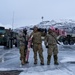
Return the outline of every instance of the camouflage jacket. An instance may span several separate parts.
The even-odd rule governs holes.
[[[44,41],[45,41],[45,45],[49,44],[47,45],[53,45],[57,44],[57,36],[54,32],[50,34],[49,33],[47,34]]]
[[[41,34],[40,32],[32,32],[30,36],[34,35],[33,36],[32,43],[35,44],[41,44],[42,43]]]
[[[29,36],[27,34],[25,37],[24,33],[19,33],[18,38],[17,36],[18,41],[19,39],[20,45],[25,45],[25,41],[29,41],[28,40]],[[26,36],[26,40],[25,39]]]

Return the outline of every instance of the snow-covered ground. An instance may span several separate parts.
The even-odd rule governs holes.
[[[59,57],[58,61],[59,59],[59,65],[57,66],[54,65],[53,57],[52,56],[51,62],[52,63],[48,66],[46,62],[47,62],[47,50],[44,45],[44,43],[41,45],[43,45],[43,49],[44,51],[43,52],[45,65],[43,66],[40,65],[40,61],[38,58],[38,64],[36,65],[32,64],[34,63],[33,60],[34,62],[33,56],[33,52],[31,48],[29,60],[29,64],[27,64],[23,66],[19,65],[21,64],[19,58],[20,54],[19,56],[19,49],[17,48],[10,49],[8,50],[4,50],[3,47],[0,47],[0,71],[15,70],[22,70],[24,71],[19,74],[20,75],[43,75],[41,74],[46,75],[75,75],[75,45],[71,45],[70,47],[70,45],[66,45],[66,46],[62,44],[60,45],[58,45],[59,50],[58,59]],[[3,59],[3,63],[2,61]]]

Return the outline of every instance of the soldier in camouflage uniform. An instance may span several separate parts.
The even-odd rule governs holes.
[[[23,65],[27,62],[25,61],[26,55],[26,51],[25,40],[25,36],[24,38],[25,34],[24,35],[23,31],[20,31],[18,39],[20,43],[20,56],[21,64]]]
[[[58,65],[58,59],[57,55],[58,53],[57,40],[57,34],[50,29],[48,29],[48,33],[45,38],[45,44],[47,49],[48,46],[48,52],[47,61],[47,65],[50,65],[50,62],[52,54],[53,54],[54,60],[54,64],[57,65]]]
[[[41,63],[39,64],[44,65],[44,61],[43,54],[42,43],[41,34],[42,33],[38,32],[38,28],[35,26],[34,25],[34,29],[30,36],[34,35],[33,36],[33,40],[32,38],[33,47],[34,57],[34,64],[37,64],[37,51],[39,54],[39,56]]]

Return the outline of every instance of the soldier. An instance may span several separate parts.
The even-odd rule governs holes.
[[[25,60],[26,56],[26,49],[27,49],[25,45],[25,35],[22,30],[21,30],[19,34],[18,40],[20,41],[20,57],[21,63],[23,66],[26,62]]]
[[[34,29],[30,36],[34,35],[33,36],[33,40],[32,38],[33,47],[34,57],[34,64],[37,64],[37,51],[39,54],[39,56],[41,63],[39,64],[44,65],[44,61],[43,54],[42,43],[41,34],[42,33],[38,32],[38,27],[34,26]]]
[[[25,47],[26,55],[27,55],[28,46],[27,48],[28,44],[29,36],[27,32],[27,29],[26,28],[24,29],[23,30],[25,42]],[[25,63],[29,63],[28,60],[25,59]],[[27,56],[25,56],[25,57],[26,57]]]
[[[58,59],[57,55],[58,53],[57,40],[57,34],[53,31],[50,29],[48,29],[48,33],[45,38],[45,44],[47,49],[48,47],[48,52],[47,61],[47,65],[50,65],[51,57],[53,53],[54,59],[54,64],[57,65],[58,65]]]
[[[13,48],[13,32],[10,27],[9,30],[8,34],[9,40],[9,45],[10,43],[9,48]]]

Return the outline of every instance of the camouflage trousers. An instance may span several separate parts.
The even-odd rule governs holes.
[[[25,46],[23,45],[21,46],[20,47],[20,60],[23,60],[21,59],[25,60],[26,54]]]
[[[42,44],[33,44],[33,48],[34,56],[34,62],[38,63],[37,62],[37,54],[38,52],[39,56],[41,63],[44,63],[43,53]]]
[[[48,54],[49,55],[53,55],[51,54],[56,55],[58,54],[58,49],[57,45],[48,45],[48,52],[47,50]]]

